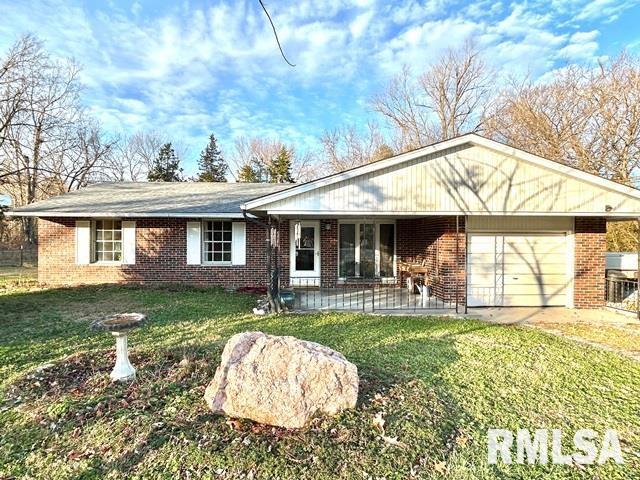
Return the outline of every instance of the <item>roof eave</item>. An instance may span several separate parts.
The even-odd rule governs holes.
[[[240,218],[244,218],[243,212],[172,212],[168,213],[164,212],[145,213],[99,212],[66,212],[44,211],[23,212],[17,211],[6,211],[5,215],[13,217],[61,217],[68,218],[72,217],[91,218]]]

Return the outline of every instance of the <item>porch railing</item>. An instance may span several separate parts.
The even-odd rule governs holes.
[[[637,279],[618,278],[607,277],[605,287],[605,296],[607,306],[618,309],[638,313],[638,283]]]
[[[435,295],[434,289],[428,285],[415,285],[411,290],[405,285],[400,285],[398,278],[370,279],[349,279],[342,281],[331,287],[323,286],[319,277],[292,279],[289,285],[281,287],[282,299],[290,310],[343,310],[369,312],[384,311],[453,310],[460,306],[455,300],[444,299]]]

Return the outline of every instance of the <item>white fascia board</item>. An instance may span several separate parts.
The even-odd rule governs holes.
[[[326,211],[276,210],[274,211],[267,211],[267,215],[276,215],[290,217],[295,217],[334,218],[339,216],[359,218],[366,217],[408,217],[445,216],[527,216],[598,217],[636,219],[640,218],[640,212],[568,212],[564,211],[552,212],[541,212],[537,211],[525,212],[510,212],[498,211],[494,212],[480,211],[418,211],[414,212],[398,211],[340,211],[332,210]]]
[[[108,218],[227,218],[240,219],[244,218],[243,212],[233,213],[212,213],[208,212],[196,213],[138,213],[94,212],[63,212],[47,211],[19,212],[7,211],[4,215],[15,217],[75,217]],[[249,216],[254,217],[250,213]]]
[[[248,210],[312,190],[400,164],[415,159],[465,144],[480,146],[502,153],[565,175],[571,176],[616,192],[640,199],[640,190],[614,182],[576,168],[568,166],[480,136],[476,134],[467,134],[384,160],[372,163],[313,181],[279,192],[254,199],[241,205],[242,210]]]

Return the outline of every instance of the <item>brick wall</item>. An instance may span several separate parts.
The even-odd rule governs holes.
[[[463,303],[465,299],[466,280],[465,269],[465,261],[466,243],[464,217],[459,217],[459,232],[456,245],[456,217],[428,217],[417,219],[399,219],[396,224],[397,232],[397,247],[396,251],[398,259],[402,261],[424,263],[429,271],[427,275],[436,295],[446,301],[455,301],[457,290],[458,302]]]
[[[321,285],[325,287],[335,287],[338,277],[338,224],[337,220],[322,220],[320,223],[320,249]]]
[[[246,235],[247,235],[246,266],[218,265],[186,265],[186,227],[187,219],[178,218],[174,219],[134,219],[136,223],[136,261],[134,265],[76,265],[75,260],[75,218],[44,218],[39,220],[39,261],[38,274],[40,282],[53,285],[70,284],[132,282],[147,283],[184,283],[198,285],[217,285],[232,288],[247,286],[266,285],[267,277],[267,269],[265,243],[266,230],[252,222],[247,222]]]
[[[595,308],[605,305],[605,274],[606,252],[606,222],[604,218],[598,217],[575,217],[575,266],[574,289],[574,307],[579,308]]]

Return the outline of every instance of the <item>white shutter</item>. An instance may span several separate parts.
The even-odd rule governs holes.
[[[122,221],[122,264],[135,264],[136,250],[136,221]]]
[[[192,265],[197,265],[201,264],[201,222],[187,222],[187,264]]]
[[[246,261],[246,222],[232,222],[232,265],[245,265]]]
[[[75,230],[76,252],[76,264],[89,264],[91,260],[91,221],[83,221],[77,220]]]

